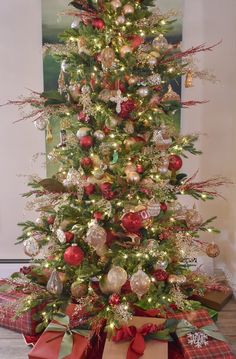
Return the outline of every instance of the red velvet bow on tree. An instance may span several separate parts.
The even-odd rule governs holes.
[[[144,324],[143,326],[138,329],[134,326],[124,326],[117,330],[115,336],[111,339],[115,342],[125,341],[129,341],[131,340],[127,353],[126,359],[137,359],[141,357],[144,353],[146,346],[145,342],[145,338],[149,337],[149,336],[153,339],[158,339],[158,336],[153,335],[164,329],[163,326],[164,325],[158,326],[154,324]]]

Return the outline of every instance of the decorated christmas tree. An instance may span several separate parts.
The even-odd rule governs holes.
[[[216,187],[222,183],[221,179],[212,179],[201,182],[195,180],[195,169],[189,176],[181,171],[183,159],[190,154],[197,155],[201,153],[195,147],[197,135],[181,135],[176,120],[176,114],[183,108],[202,103],[191,99],[187,102],[181,102],[180,96],[173,89],[181,76],[185,76],[185,87],[191,87],[194,74],[192,67],[193,54],[213,49],[202,45],[183,51],[179,44],[169,44],[165,36],[171,27],[174,13],[161,14],[158,9],[152,7],[152,0],[75,0],[70,3],[71,7],[65,14],[74,17],[72,27],[61,35],[64,44],[46,46],[62,65],[58,82],[59,88],[56,92],[32,93],[31,97],[10,102],[22,106],[32,104],[32,112],[21,119],[32,118],[38,130],[46,130],[46,141],[52,140],[51,119],[60,123],[60,142],[48,155],[48,160],[59,164],[58,169],[52,178],[41,179],[36,178],[30,182],[31,190],[24,195],[29,198],[30,204],[40,214],[35,222],[29,221],[20,224],[23,230],[18,242],[23,244],[25,253],[32,258],[32,266],[20,274],[24,284],[35,283],[39,288],[23,302],[19,311],[24,312],[41,303],[47,303],[38,317],[41,321],[38,327],[39,331],[45,327],[56,313],[72,302],[89,315],[91,321],[95,324],[105,320],[107,332],[132,317],[135,312],[155,309],[157,314],[164,316],[167,311],[192,309],[192,302],[188,299],[193,293],[202,292],[210,285],[209,279],[198,271],[191,271],[191,264],[198,252],[206,252],[208,256],[215,257],[220,253],[217,244],[202,242],[200,232],[218,232],[211,224],[212,219],[203,219],[196,208],[187,208],[181,204],[181,195],[188,195],[203,201],[213,199],[216,194]]]

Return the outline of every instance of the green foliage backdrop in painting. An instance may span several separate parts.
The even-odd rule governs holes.
[[[73,18],[61,15],[68,5],[68,0],[42,0],[42,14],[43,36],[43,44],[54,44],[59,42],[58,36],[67,28],[71,26]],[[50,55],[44,55],[44,91],[56,90],[58,85],[58,78],[60,71],[60,64]],[[157,0],[157,5],[161,10],[162,12],[166,12],[171,9],[178,11],[180,15],[182,13],[183,0]],[[60,130],[59,127],[59,120],[56,118],[50,120],[52,129],[53,140],[46,144],[46,153],[48,153],[60,142],[59,135]],[[179,43],[182,39],[182,19],[179,15],[177,22],[174,24],[173,28],[167,37],[170,43]],[[58,169],[53,165],[51,161],[47,161],[47,173],[50,178],[56,171]],[[181,83],[180,80],[173,83],[173,87],[176,92],[180,93],[181,89]],[[176,115],[176,122],[180,125],[180,114],[179,111]]]

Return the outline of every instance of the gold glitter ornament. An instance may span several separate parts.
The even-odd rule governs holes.
[[[173,89],[171,85],[169,85],[168,88],[167,94],[166,92],[162,98],[162,102],[175,101],[180,102],[180,97],[177,93],[173,91]]]
[[[100,58],[102,65],[106,68],[110,68],[112,66],[115,59],[115,53],[113,49],[109,47],[107,47],[103,49],[100,54]]]
[[[208,244],[206,249],[206,253],[209,257],[213,258],[217,258],[215,257],[219,256],[220,252],[220,249],[218,245],[214,243],[210,243],[212,244]]]
[[[203,221],[203,219],[199,212],[195,209],[190,209],[186,211],[185,216],[185,220],[188,227],[197,227],[201,225]]]
[[[193,74],[192,70],[189,70],[186,75],[185,82],[185,88],[188,88],[193,87]]]
[[[74,282],[73,282],[70,289],[71,291],[71,295],[75,298],[80,298],[86,296],[88,292],[88,285],[85,283],[81,283],[78,281]]]
[[[150,287],[151,281],[149,277],[145,272],[140,269],[130,277],[130,286],[132,291],[136,294],[140,300],[142,296],[148,292]]]
[[[141,182],[140,181],[140,176],[137,172],[133,171],[134,172],[130,172],[127,174],[127,178],[128,182],[135,183]]]
[[[166,38],[161,34],[155,38],[152,42],[152,46],[157,50],[159,51],[160,50],[164,51],[165,50],[168,48],[168,42]]]

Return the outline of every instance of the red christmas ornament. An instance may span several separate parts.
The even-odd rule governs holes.
[[[47,219],[47,223],[50,225],[52,225],[54,223],[55,219],[55,217],[51,216],[50,215]]]
[[[162,202],[161,204],[160,202],[160,207],[163,212],[166,212],[167,211],[167,207],[166,203]]]
[[[104,128],[103,126],[103,131],[105,135],[107,135],[111,132],[109,128],[105,126]]]
[[[115,197],[116,193],[117,192],[112,191],[112,187],[111,183],[107,182],[105,182],[100,185],[100,189],[102,193],[104,198],[108,200],[112,200]]]
[[[108,192],[111,191],[112,185],[111,187],[111,183],[107,182],[105,182],[100,185],[100,189],[103,194]]]
[[[81,146],[82,147],[86,149],[88,149],[92,147],[93,145],[93,138],[91,136],[87,135],[88,136],[83,136],[80,140],[79,142]]]
[[[96,220],[98,221],[103,219],[103,214],[102,213],[97,211],[98,212],[94,212],[94,215],[93,215]]]
[[[73,266],[77,266],[81,264],[84,258],[84,254],[80,247],[77,246],[77,244],[73,244],[72,246],[68,247],[64,253],[64,259],[65,263],[70,265]]]
[[[178,171],[182,166],[182,160],[180,156],[176,155],[170,155],[169,160],[169,170],[174,171]]]
[[[136,168],[136,172],[140,174],[142,174],[144,171],[143,166],[141,164],[137,164]]]
[[[153,274],[154,278],[158,281],[166,281],[168,279],[169,275],[167,272],[162,269],[160,269],[156,270]]]
[[[98,18],[94,18],[92,21],[92,26],[97,29],[100,30],[104,29],[105,25],[104,21],[102,19]]]
[[[113,294],[109,297],[109,303],[111,306],[115,306],[120,304],[121,303],[121,299],[119,294],[115,293]]]
[[[82,111],[78,113],[77,116],[78,121],[83,122],[88,122],[88,118],[89,118],[87,114]]]
[[[69,231],[65,232],[64,232],[66,240],[67,243],[71,242],[74,238],[74,233],[73,233]]]
[[[89,157],[86,157],[82,158],[80,162],[82,166],[87,167],[88,167],[92,166],[93,162],[91,158]]]
[[[128,99],[128,100],[121,103],[121,110],[119,114],[119,116],[124,119],[125,119],[129,118],[130,112],[132,112],[133,111],[135,107],[135,103],[132,99]]]
[[[95,185],[90,183],[91,184],[89,184],[85,186],[84,187],[84,193],[89,196],[90,195],[94,193],[95,191]]]
[[[131,35],[128,39],[130,43],[131,48],[134,49],[135,49],[141,45],[144,41],[144,39],[138,35]]]
[[[122,218],[121,222],[124,229],[131,233],[136,233],[143,227],[142,220],[139,214],[130,212],[130,213],[125,214]]]

